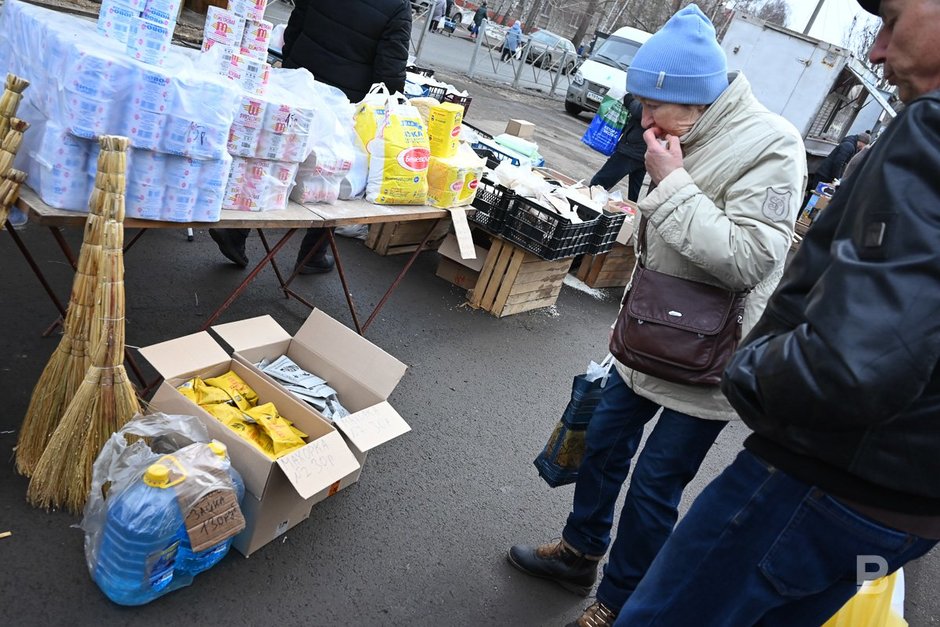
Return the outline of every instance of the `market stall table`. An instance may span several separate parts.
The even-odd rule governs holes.
[[[208,329],[234,301],[240,296],[266,265],[270,264],[286,297],[292,297],[312,308],[312,304],[290,287],[297,270],[285,279],[275,260],[276,255],[300,228],[325,227],[326,238],[311,251],[310,257],[327,241],[331,247],[356,330],[363,335],[412,265],[417,256],[425,248],[426,240],[416,249],[364,324],[360,324],[334,237],[333,227],[354,224],[369,224],[398,221],[429,220],[438,221],[450,215],[447,210],[421,206],[387,206],[375,205],[362,200],[341,201],[334,205],[306,205],[290,202],[285,210],[264,212],[223,211],[219,223],[185,223],[154,221],[129,218],[125,219],[125,228],[141,229],[125,246],[125,252],[149,229],[182,229],[195,227],[224,229],[233,228],[252,228],[257,230],[266,254],[202,326],[200,330]],[[23,186],[17,205],[36,223],[49,229],[71,265],[75,267],[75,256],[61,232],[64,227],[83,227],[87,214],[56,209],[44,203],[32,189]],[[23,241],[19,237],[13,227],[7,223],[7,230],[63,318],[66,311]],[[289,229],[274,246],[270,246],[264,233],[264,229]]]

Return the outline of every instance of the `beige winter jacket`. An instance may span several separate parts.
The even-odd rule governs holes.
[[[806,181],[807,171],[804,146],[798,131],[787,121],[763,107],[752,94],[749,84],[741,72],[729,75],[729,86],[682,139],[684,167],[668,175],[638,206],[649,221],[644,266],[656,271],[738,291],[749,289],[742,330],[742,338],[757,321],[781,277]],[[700,418],[730,420],[737,416],[717,387],[676,384],[638,372],[616,363],[619,373],[636,393],[668,408]]]

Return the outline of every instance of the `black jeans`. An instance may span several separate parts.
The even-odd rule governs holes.
[[[325,228],[308,228],[302,241],[298,253],[297,260],[298,264],[317,243],[321,237],[325,237]],[[230,231],[233,235],[233,239],[238,238],[239,243],[243,245],[249,235],[251,229],[231,229]],[[325,255],[328,249],[328,245],[324,238],[324,244],[312,259]]]
[[[629,175],[628,196],[629,200],[636,202],[638,198],[646,172],[644,162],[625,155],[619,152],[615,152],[608,159],[599,171],[595,174],[590,183],[591,186],[600,185],[609,191],[625,176]]]

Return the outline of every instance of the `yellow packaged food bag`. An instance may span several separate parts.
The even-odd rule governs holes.
[[[430,153],[425,127],[417,110],[408,104],[390,100],[386,109],[385,120],[379,136],[367,146],[370,155],[368,181],[366,190],[368,202],[385,205],[423,205],[427,197],[427,175]]]
[[[445,102],[431,108],[427,124],[430,151],[432,156],[445,159],[455,156],[458,150],[460,132],[464,111],[463,107],[453,103]]]
[[[268,457],[275,459],[274,445],[270,437],[264,429],[258,424],[256,420],[240,410],[227,403],[207,405],[202,408],[241,437],[252,444]]]
[[[256,405],[258,401],[258,394],[248,386],[242,378],[232,371],[230,371],[222,375],[204,380],[206,384],[224,391],[231,400],[242,410],[246,410]]]
[[[410,98],[408,102],[418,110],[426,126],[428,125],[432,108],[440,104],[440,103],[437,99],[430,97],[418,97],[416,98]]]
[[[210,404],[226,403],[231,401],[229,396],[224,390],[207,385],[199,376],[189,380],[177,388],[179,392],[200,406]]]
[[[359,148],[366,152],[367,162],[369,158],[369,146],[374,139],[379,136],[386,117],[386,109],[390,96],[388,91],[384,84],[377,84],[372,87],[363,100],[356,105],[354,116],[354,128],[360,144]]]
[[[273,403],[266,403],[245,411],[246,414],[256,421],[257,425],[268,435],[272,443],[274,456],[277,458],[291,451],[304,446],[305,442],[302,438],[307,434],[297,435],[298,430],[279,414]]]
[[[462,145],[454,157],[447,159],[431,157],[428,175],[429,188],[428,195],[428,204],[441,208],[449,208],[463,206],[471,204],[475,197],[478,184],[485,167],[485,160],[481,158],[468,146]]]

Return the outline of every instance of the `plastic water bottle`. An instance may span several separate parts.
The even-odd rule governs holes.
[[[223,559],[228,552],[234,540],[234,536],[214,546],[199,552],[193,552],[189,537],[184,524],[180,531],[180,545],[176,568],[178,573],[194,576],[210,568]],[[242,503],[245,491],[244,483],[239,473],[232,467],[225,444],[214,440],[208,444],[209,449],[222,460],[224,466],[234,484],[239,505]]]
[[[174,568],[179,547],[178,531],[183,522],[176,499],[176,492],[172,488],[169,468],[161,464],[154,464],[148,468],[141,479],[113,498],[109,504],[105,523],[92,576],[107,597],[117,604],[131,606],[146,604],[169,591],[174,578]]]

